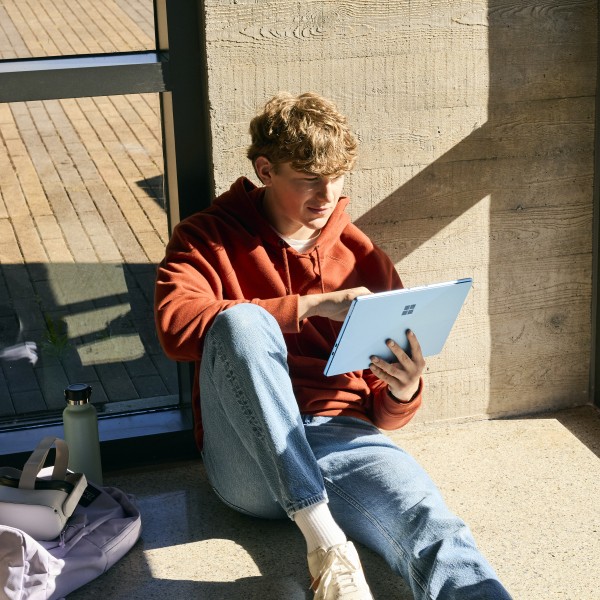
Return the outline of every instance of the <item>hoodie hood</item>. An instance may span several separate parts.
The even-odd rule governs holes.
[[[265,243],[272,246],[282,247],[282,242],[287,248],[287,245],[274,230],[269,222],[262,213],[261,207],[265,191],[265,187],[258,187],[247,178],[241,177],[233,183],[229,191],[220,196],[213,204],[213,209],[226,214],[228,218],[235,220],[241,229],[247,232],[249,237],[247,241],[259,239],[261,244]],[[316,246],[320,253],[327,253],[339,239],[342,232],[350,223],[350,217],[345,211],[350,200],[343,195],[339,200],[327,223],[321,230]]]

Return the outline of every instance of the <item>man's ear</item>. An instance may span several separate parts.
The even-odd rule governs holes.
[[[261,182],[267,187],[269,187],[271,183],[272,174],[274,169],[274,165],[264,156],[258,156],[254,162],[254,168],[257,175]]]

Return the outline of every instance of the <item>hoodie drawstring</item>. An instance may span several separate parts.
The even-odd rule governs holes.
[[[324,279],[323,274],[319,249],[318,243],[315,248],[317,259],[317,263],[318,267],[322,293],[325,293]],[[327,319],[328,324],[331,331],[334,339],[337,337],[337,333],[335,329],[331,320]]]
[[[287,253],[286,248],[285,242],[282,241],[280,244],[285,272],[286,280],[286,295],[292,294],[292,285]],[[321,292],[325,294],[325,290],[323,278],[323,273],[320,254],[319,249],[318,243],[314,248],[316,256],[319,280],[320,280]]]
[[[319,245],[318,243],[315,247],[316,254],[319,273],[320,282],[321,286],[321,292],[325,294],[325,290],[323,278],[323,270],[322,270],[320,254],[319,249]]]
[[[285,243],[284,244],[283,240],[280,246],[282,250],[283,258],[286,276],[286,295],[290,295],[292,292],[291,276],[290,273]]]

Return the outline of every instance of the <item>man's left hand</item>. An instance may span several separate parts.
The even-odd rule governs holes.
[[[397,362],[388,362],[376,356],[371,357],[370,369],[378,378],[388,384],[389,392],[400,402],[409,402],[417,391],[419,387],[420,378],[425,367],[425,363],[419,343],[413,331],[407,331],[407,337],[410,347],[410,357],[394,340],[388,340],[387,345],[396,357]]]

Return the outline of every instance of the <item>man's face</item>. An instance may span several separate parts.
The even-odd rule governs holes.
[[[265,215],[275,229],[284,236],[301,240],[310,238],[327,223],[342,193],[345,176],[327,177],[294,170],[289,163],[284,163],[275,168],[266,158],[260,157],[256,162],[257,172],[266,188],[264,203]]]

